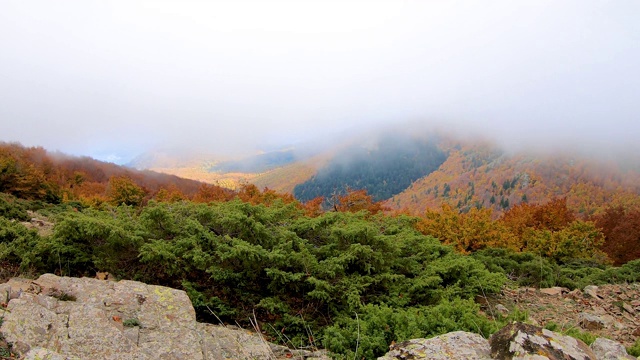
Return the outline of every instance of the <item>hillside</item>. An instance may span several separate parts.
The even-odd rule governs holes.
[[[170,176],[141,172],[89,159],[47,154],[43,149],[8,145],[2,148],[0,187],[0,278],[24,274],[51,273],[68,276],[92,276],[97,272],[108,272],[118,278],[131,279],[184,290],[193,304],[195,314],[200,321],[236,323],[248,327],[257,322],[269,341],[276,341],[285,334],[295,347],[322,347],[345,358],[374,358],[387,352],[391,344],[421,336],[433,336],[457,330],[476,331],[489,336],[511,321],[526,318],[517,308],[505,316],[480,312],[479,296],[504,293],[505,286],[584,288],[588,286],[640,281],[640,207],[610,208],[592,219],[582,219],[569,208],[565,198],[549,199],[542,204],[516,204],[495,220],[490,210],[473,208],[461,213],[450,206],[427,211],[415,217],[388,211],[363,190],[348,190],[329,211],[322,211],[319,200],[301,203],[291,196],[245,184],[236,192]],[[508,156],[488,148],[468,150],[453,143],[447,153],[444,140],[438,150],[450,156],[431,176],[446,168],[446,161],[468,155],[475,161],[458,161],[458,172],[469,162],[480,168]],[[179,188],[183,184],[198,185],[196,194],[188,195]],[[637,346],[629,336],[624,338],[627,345]],[[505,182],[504,191],[518,187]]]
[[[444,202],[464,212],[473,207],[483,207],[493,209],[496,215],[521,202],[540,203],[555,197],[566,197],[568,206],[582,216],[588,216],[600,213],[606,205],[627,205],[640,202],[640,172],[623,168],[621,164],[588,159],[583,156],[566,154],[548,155],[538,155],[526,153],[510,154],[490,144],[484,143],[475,144],[466,142],[448,145],[446,149],[449,154],[446,161],[435,171],[427,176],[416,181],[401,193],[391,198],[386,204],[397,209],[406,209],[414,213],[424,212],[428,208],[438,208]]]
[[[235,189],[246,183],[254,184],[261,189],[267,188],[292,194],[304,202],[319,196],[329,199],[337,194],[343,194],[346,189],[366,189],[375,200],[382,200],[391,208],[421,214],[428,208],[438,208],[445,203],[465,213],[472,208],[491,208],[496,218],[506,210],[522,202],[541,203],[555,197],[566,197],[568,205],[572,210],[585,217],[601,213],[605,205],[627,205],[640,204],[640,171],[633,156],[629,156],[623,161],[604,161],[576,153],[559,153],[509,152],[490,142],[440,134],[432,135],[399,133],[390,131],[382,135],[371,134],[350,140],[306,156],[295,156],[293,150],[274,151],[238,159],[226,160],[200,156],[187,157],[163,155],[142,157],[139,165],[146,164],[153,170]]]
[[[186,179],[173,175],[164,174],[147,170],[137,170],[85,157],[75,157],[57,153],[51,153],[40,147],[25,147],[18,144],[0,143],[0,191],[26,199],[41,200],[53,203],[77,200],[92,202],[102,202],[114,195],[116,188],[129,193],[129,198],[138,197],[137,201],[142,201],[158,194],[162,195],[162,191],[168,194],[179,194],[184,197],[192,197],[197,194],[203,184],[197,181]]]
[[[147,169],[153,171],[217,185],[232,190],[237,190],[244,184],[254,184],[262,189],[266,187],[281,192],[292,193],[295,186],[309,179],[315,172],[317,159],[298,159],[293,149],[271,151],[254,155],[235,158],[225,158],[215,155],[193,153],[189,155],[177,152],[164,151],[158,154],[152,153],[141,154],[128,165],[137,169]]]
[[[357,143],[343,149],[318,170],[316,174],[307,181],[298,185],[294,189],[294,196],[303,201],[307,201],[317,197],[324,197],[328,199],[335,194],[344,194],[347,189],[366,189],[375,201],[385,200],[402,191],[414,181],[429,174],[440,166],[446,160],[446,154],[437,147],[436,139],[422,139],[399,134],[387,134],[363,143]]]

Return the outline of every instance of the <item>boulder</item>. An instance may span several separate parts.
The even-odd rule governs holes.
[[[629,355],[623,345],[614,341],[604,338],[598,338],[592,343],[590,347],[596,356],[598,360],[637,360],[637,358]]]
[[[458,331],[428,339],[415,339],[395,344],[390,347],[390,351],[384,356],[377,359],[379,360],[407,359],[458,360],[486,360],[491,359],[489,343],[481,335],[466,332]]]
[[[598,295],[598,286],[593,285],[589,285],[584,288],[584,293],[594,299],[599,300],[597,299],[602,299],[602,297]]]
[[[582,328],[588,330],[599,330],[605,328],[606,322],[604,319],[597,315],[583,312],[578,315],[579,324]]]
[[[46,274],[35,280],[14,279],[0,286],[0,294],[9,300],[0,331],[1,335],[12,345],[12,350],[27,359],[178,359],[191,360],[244,359],[276,359],[270,345],[258,334],[246,330],[229,328],[196,322],[194,309],[185,291],[124,280],[118,282],[86,278],[70,278]],[[321,353],[299,353],[299,358],[316,357],[322,359],[329,359]]]
[[[563,294],[564,293],[568,293],[569,291],[568,289],[561,287],[554,287],[550,288],[544,288],[539,290],[541,293],[552,296],[559,296]]]
[[[501,304],[497,304],[495,307],[495,310],[499,312],[502,316],[506,316],[511,312],[505,306]]]
[[[499,360],[522,359],[576,360],[597,360],[596,356],[586,344],[579,340],[535,326],[522,323],[512,323],[491,336],[489,340],[492,357]]]

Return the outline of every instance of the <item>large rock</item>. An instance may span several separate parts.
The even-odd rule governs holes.
[[[409,359],[454,360],[483,360],[490,359],[490,350],[489,343],[481,335],[466,332],[458,331],[428,339],[418,339],[402,342],[391,346],[391,351],[382,357],[377,360]]]
[[[197,323],[193,306],[184,291],[132,281],[113,282],[88,278],[71,278],[45,274],[36,280],[14,279],[0,286],[0,300],[9,300],[0,331],[6,340],[13,345],[13,350],[25,358],[60,359],[182,359],[186,360],[235,359],[274,359],[273,351],[260,335],[240,329],[229,329],[224,327]],[[310,357],[300,353],[301,358]]]
[[[588,346],[581,341],[571,337],[563,335],[535,326],[521,323],[512,323],[491,336],[489,340],[491,349],[491,357],[501,360],[522,359],[577,360],[597,360],[596,356]]]
[[[598,330],[602,329],[606,327],[606,321],[600,316],[585,312],[581,312],[578,316],[579,323],[581,327],[587,330],[593,331],[594,330]]]
[[[628,354],[625,348],[621,344],[611,340],[604,338],[598,338],[590,346],[592,350],[597,357],[598,360],[637,360],[637,358],[632,356]]]

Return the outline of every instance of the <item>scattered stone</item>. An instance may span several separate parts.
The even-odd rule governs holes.
[[[622,306],[624,310],[630,313],[630,314],[634,314],[635,312],[635,310],[631,305],[624,303]]]
[[[554,296],[559,296],[563,294],[564,293],[568,293],[569,291],[568,289],[560,287],[551,287],[553,288],[548,288],[540,289],[540,292],[547,295]]]
[[[407,341],[392,345],[389,352],[385,356],[377,358],[379,360],[410,359],[453,360],[491,360],[489,343],[481,335],[466,332],[458,331],[439,336],[429,339],[416,339]]]
[[[596,356],[598,360],[636,360],[638,359],[628,354],[626,350],[623,345],[614,341],[604,338],[599,338],[594,341],[590,347]]]
[[[557,333],[535,326],[522,323],[513,323],[508,325],[490,337],[489,341],[491,349],[491,356],[495,359],[505,360],[516,359],[538,359],[561,360],[569,359],[582,360],[596,360],[596,356],[586,344],[581,341],[571,337]]]
[[[593,285],[589,285],[584,288],[584,293],[592,298],[597,299],[602,299],[602,297],[598,295],[598,286]]]
[[[576,290],[571,291],[568,293],[567,293],[566,297],[571,299],[576,300],[583,298],[583,292],[578,289],[574,289]]]
[[[501,315],[506,316],[511,312],[502,304],[498,304],[495,306],[495,310],[499,312]]]
[[[600,317],[596,315],[584,312],[583,312],[578,315],[579,324],[582,328],[588,330],[598,330],[603,329],[606,325],[605,321]]]

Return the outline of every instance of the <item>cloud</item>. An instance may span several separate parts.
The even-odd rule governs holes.
[[[639,2],[543,1],[518,2],[426,1],[225,1],[215,2],[181,1],[94,2],[70,1],[62,3],[6,1],[0,14],[0,120],[0,140],[17,141],[72,153],[129,158],[151,147],[191,148],[226,153],[250,152],[266,144],[312,141],[342,133],[412,121],[468,131],[473,128],[510,146],[565,143],[603,148],[625,147],[638,150],[634,137],[639,134],[640,52],[640,25],[634,15],[640,13]]]

